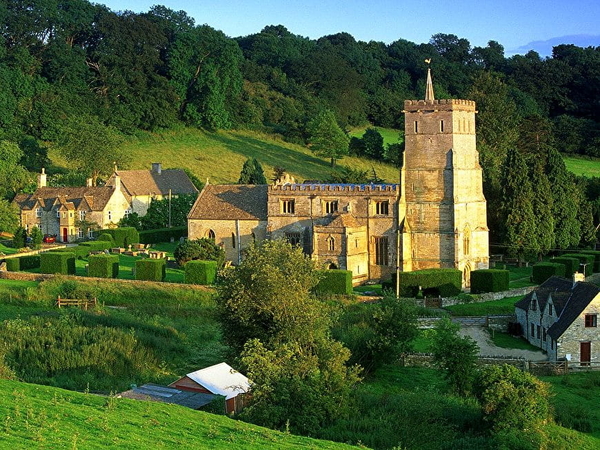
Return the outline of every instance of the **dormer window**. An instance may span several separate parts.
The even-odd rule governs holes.
[[[36,217],[41,217],[42,215],[42,209],[40,208],[36,208],[35,213],[36,211]]]
[[[86,216],[86,212],[82,210],[83,211],[79,211],[79,220],[84,221]]]
[[[60,218],[60,212],[58,209],[56,212],[56,217],[59,218]]]
[[[549,303],[548,306],[548,313],[549,315],[553,315],[553,305]]]
[[[597,327],[597,314],[586,314],[584,318],[584,323],[586,328]]]

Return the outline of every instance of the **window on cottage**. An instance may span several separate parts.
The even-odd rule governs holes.
[[[414,132],[417,133],[418,133],[418,121],[414,121]]]
[[[588,328],[593,327],[597,327],[597,314],[586,314],[584,319],[585,327]]]
[[[110,211],[108,211],[108,220],[111,221],[112,219],[112,212]]]
[[[550,344],[551,342],[551,348],[553,351],[554,347],[554,341],[552,338]]]
[[[389,215],[389,201],[385,200],[386,201],[376,201],[375,204],[375,211],[376,215]]]
[[[335,241],[333,237],[328,237],[326,241],[327,241],[327,245],[328,251],[334,251],[335,249]]]
[[[60,211],[57,210],[56,213],[56,217],[59,218],[60,218]]]
[[[338,201],[336,200],[331,200],[329,201],[325,201],[324,204],[324,209],[326,214],[332,214],[338,211]]]
[[[79,239],[82,239],[84,236],[84,230],[82,228],[78,228],[77,231],[77,235]]]
[[[290,233],[286,233],[286,238],[289,243],[294,246],[299,246],[302,244],[302,240],[301,233],[292,232]]]
[[[532,311],[536,311],[537,309],[537,304],[535,300],[536,299],[532,300],[531,305],[531,309]]]
[[[549,315],[552,315],[553,313],[553,308],[552,304],[549,304],[548,307],[548,311]]]
[[[389,264],[388,255],[388,239],[385,235],[381,237],[375,237],[375,263],[378,265],[382,265],[386,266]]]
[[[537,338],[539,339],[540,337],[540,333],[541,329],[540,325],[537,325]]]
[[[94,238],[94,232],[90,227],[88,230],[88,238],[90,238],[90,239]]]
[[[42,209],[40,208],[36,208],[36,217],[41,217],[42,213]]]
[[[216,237],[215,232],[211,229],[209,229],[206,233],[206,237],[214,241]]]
[[[86,211],[81,210],[83,211],[79,211],[79,220],[83,221],[84,220],[85,220],[86,215]]]
[[[531,334],[530,332],[531,337],[535,337],[535,326],[532,322],[531,325]]]
[[[443,134],[444,130],[444,122],[442,119],[440,122],[440,132],[442,132]]]
[[[547,337],[547,332],[546,328],[544,328],[542,329],[543,335],[543,341],[546,341]]]
[[[287,200],[282,200],[280,201],[281,207],[281,213],[286,214],[294,214],[295,212],[295,200],[293,199],[285,199]]]
[[[355,248],[358,248],[359,244],[359,242],[358,238],[355,238]]]
[[[236,248],[236,238],[235,233],[231,233],[232,247],[232,248]]]
[[[470,237],[468,233],[466,233],[463,240],[463,251],[464,255],[469,255],[470,253]]]

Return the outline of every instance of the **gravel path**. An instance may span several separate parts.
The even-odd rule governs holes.
[[[468,336],[476,341],[480,349],[479,354],[481,356],[502,356],[524,358],[530,361],[546,361],[548,356],[541,351],[534,351],[518,349],[509,349],[498,347],[494,345],[487,330],[485,328],[478,326],[461,326],[460,334],[463,335]]]

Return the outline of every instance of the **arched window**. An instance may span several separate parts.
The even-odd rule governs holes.
[[[334,238],[330,236],[326,239],[328,251],[334,251],[335,249],[335,242]]]
[[[210,239],[214,241],[216,236],[215,237],[215,232],[211,229],[209,229],[206,233],[206,238]]]
[[[231,235],[232,244],[232,248],[236,248],[236,238],[235,233],[232,232]]]

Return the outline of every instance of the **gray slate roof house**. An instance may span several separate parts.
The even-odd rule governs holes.
[[[566,360],[585,365],[592,363],[600,363],[600,332],[597,319],[600,312],[600,287],[580,280],[576,273],[573,280],[554,276],[550,278],[521,300],[515,304],[515,312],[522,329],[523,335],[530,343],[544,349],[548,354],[548,359],[552,361]]]

